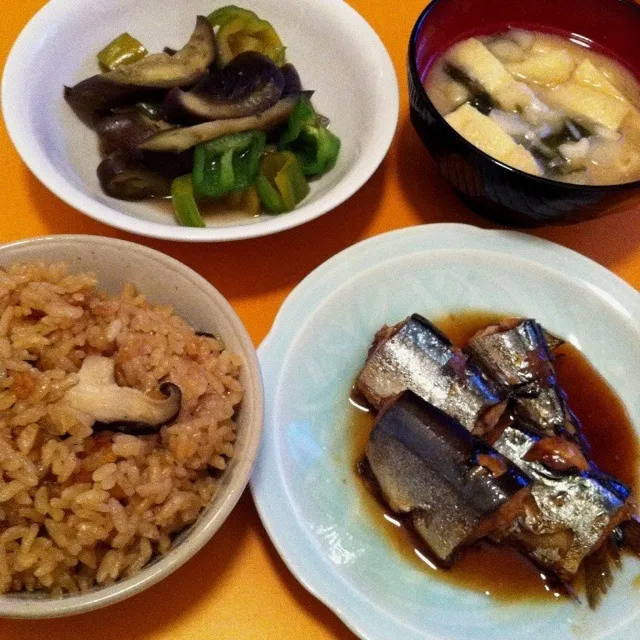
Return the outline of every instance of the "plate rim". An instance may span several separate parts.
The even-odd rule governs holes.
[[[536,263],[565,277],[587,285],[594,293],[603,292],[621,307],[631,307],[633,313],[623,313],[631,323],[640,326],[640,293],[618,276],[593,260],[566,247],[525,233],[498,229],[485,229],[457,223],[437,223],[399,229],[366,239],[340,252],[319,266],[301,281],[284,301],[269,332],[258,348],[265,387],[266,408],[263,437],[256,465],[250,481],[250,489],[261,521],[280,556],[296,579],[304,588],[334,612],[348,628],[360,638],[375,640],[383,638],[364,610],[349,606],[349,598],[344,594],[356,589],[342,576],[324,571],[321,563],[300,562],[301,553],[311,545],[310,536],[297,519],[294,523],[295,534],[288,534],[272,520],[270,505],[276,498],[266,496],[276,487],[280,501],[288,501],[286,485],[282,481],[282,476],[264,459],[275,454],[271,445],[275,430],[271,422],[274,407],[269,405],[274,399],[268,391],[277,387],[288,353],[288,344],[294,343],[299,330],[287,331],[286,325],[301,307],[305,307],[305,315],[313,314],[331,293],[318,290],[348,273],[354,277],[363,270],[390,259],[399,258],[399,252],[380,255],[394,246],[402,247],[404,240],[415,240],[427,234],[455,244],[465,243],[461,250],[476,249],[511,255]],[[396,618],[390,617],[369,601],[367,611],[374,610],[384,617],[386,633],[406,634],[413,628]],[[406,254],[426,252],[455,247],[440,246],[407,248]],[[275,363],[269,363],[269,357],[284,341],[286,350]],[[512,251],[502,251],[486,248],[486,241],[502,243]],[[331,587],[336,578],[349,588],[340,593]],[[443,640],[422,628],[420,638],[427,640]],[[554,263],[541,262],[540,253],[555,256]],[[625,298],[625,305],[620,305],[619,298]]]

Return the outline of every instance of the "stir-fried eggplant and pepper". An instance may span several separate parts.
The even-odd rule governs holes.
[[[286,61],[285,47],[272,25],[249,10],[231,5],[217,9],[206,18],[199,15],[193,35],[179,52],[168,48],[161,53],[149,54],[143,44],[126,32],[120,35],[96,55],[103,72],[65,89],[65,98],[80,118],[98,133],[104,158],[96,171],[103,191],[113,197],[125,200],[171,197],[176,220],[184,226],[205,227],[200,205],[213,204],[216,210],[242,210],[251,215],[291,212],[309,194],[309,180],[320,176],[334,168],[340,149],[340,139],[328,129],[328,120],[316,112],[311,102],[312,91],[304,91],[296,68]]]

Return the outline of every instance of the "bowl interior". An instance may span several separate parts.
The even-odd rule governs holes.
[[[558,33],[588,41],[608,55],[612,55],[636,74],[640,73],[640,48],[638,44],[638,34],[640,27],[640,8],[628,0],[550,0],[510,0],[506,2],[486,2],[482,0],[437,0],[426,11],[415,32],[415,61],[422,81],[433,61],[455,43],[473,35],[496,33],[510,27]]]
[[[95,54],[118,34],[127,31],[143,42],[150,52],[160,51],[165,46],[179,48],[188,40],[198,14],[206,15],[226,2],[219,0],[193,0],[186,5],[166,0],[151,0],[141,3],[113,0],[90,2],[53,0],[25,31],[16,64],[33,79],[17,88],[16,71],[5,85],[13,110],[20,110],[26,123],[17,125],[20,136],[12,135],[27,163],[48,186],[71,204],[108,223],[135,231],[144,232],[145,223],[170,227],[164,236],[178,230],[169,203],[132,203],[113,199],[103,193],[96,178],[96,168],[100,161],[97,136],[78,119],[63,99],[63,86],[72,84],[99,72]],[[390,78],[395,90],[390,92],[389,59],[375,34],[357,14],[340,0],[319,3],[308,0],[252,0],[250,8],[272,23],[287,46],[287,57],[298,69],[305,88],[315,90],[313,100],[317,110],[330,118],[332,130],[342,139],[342,149],[336,168],[313,183],[311,193],[301,207],[288,216],[304,218],[311,209],[325,208],[310,217],[322,213],[346,198],[365,181],[386,152],[395,124],[393,117],[393,93],[397,94],[394,77]],[[274,217],[243,218],[219,216],[208,220],[210,226],[226,228],[274,223]],[[328,196],[338,187],[345,192],[336,203]],[[370,170],[364,168],[374,157],[378,159]],[[240,233],[259,235],[251,230]]]
[[[248,481],[259,442],[262,425],[262,392],[258,361],[251,341],[240,320],[221,294],[193,271],[164,254],[132,243],[94,236],[54,236],[0,246],[0,265],[34,261],[53,262],[66,261],[73,272],[86,271],[97,275],[99,289],[118,295],[125,283],[133,283],[153,304],[170,305],[196,329],[219,335],[229,350],[242,355],[244,363],[240,378],[245,394],[237,416],[238,430],[235,453],[220,481],[218,490],[211,503],[201,514],[197,522],[175,539],[171,553],[158,558],[139,573],[108,587],[98,587],[86,594],[55,599],[19,594],[0,597],[0,616],[47,617],[76,613],[106,605],[138,592],[167,575],[194,554],[220,526],[236,503]]]

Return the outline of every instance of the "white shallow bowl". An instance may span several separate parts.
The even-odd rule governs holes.
[[[240,379],[245,392],[237,417],[238,436],[234,455],[221,479],[217,493],[193,525],[177,537],[171,550],[153,561],[133,577],[121,580],[110,586],[96,588],[85,594],[55,598],[26,594],[0,595],[0,617],[31,618],[57,617],[86,612],[112,604],[135,594],[163,579],[194,555],[217,531],[235,506],[247,484],[259,444],[263,420],[263,396],[259,365],[253,344],[239,317],[220,293],[197,273],[167,255],[130,242],[85,235],[59,235],[0,245],[0,265],[37,261],[52,262],[67,261],[73,272],[92,272],[97,276],[99,288],[113,294],[119,293],[125,283],[133,283],[153,304],[170,305],[196,329],[213,333],[219,336],[230,350],[241,355],[244,361]]]
[[[341,138],[342,147],[336,168],[312,184],[311,193],[293,213],[249,219],[209,219],[207,229],[179,227],[167,207],[151,202],[131,203],[111,198],[102,192],[95,173],[100,160],[97,135],[81,123],[63,99],[63,88],[98,72],[95,55],[114,37],[126,30],[143,42],[150,51],[160,51],[164,46],[181,47],[195,26],[196,14],[207,15],[227,0],[192,0],[186,4],[169,0],[148,0],[139,3],[128,0],[50,0],[22,31],[8,58],[2,84],[2,108],[9,135],[28,168],[56,195],[86,215],[114,227],[150,237],[188,241],[220,241],[262,236],[300,225],[333,209],[355,193],[369,178],[385,156],[395,131],[399,112],[398,87],[394,69],[384,45],[366,21],[342,0],[252,0],[241,3],[272,23],[287,46],[287,56],[299,71],[305,88],[315,89],[313,101],[317,109],[331,119],[331,129]]]
[[[535,317],[554,333],[565,337],[582,350],[623,399],[636,430],[640,432],[640,391],[635,374],[640,366],[640,295],[608,270],[565,248],[524,234],[449,224],[416,227],[384,234],[351,247],[322,265],[297,287],[284,304],[271,331],[259,349],[266,394],[265,434],[251,484],[261,518],[280,554],[302,584],[335,611],[356,634],[369,640],[626,640],[638,637],[640,602],[632,582],[640,570],[640,562],[625,556],[623,570],[616,575],[614,586],[597,613],[568,601],[505,603],[436,579],[430,572],[418,568],[392,547],[383,531],[384,519],[376,526],[362,502],[362,491],[354,470],[348,420],[350,387],[365,359],[372,336],[384,323],[393,324],[415,311],[433,318],[458,310],[479,309]]]

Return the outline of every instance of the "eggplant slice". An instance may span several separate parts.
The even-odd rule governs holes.
[[[138,146],[158,133],[174,128],[162,120],[152,120],[141,113],[138,109],[133,108],[120,111],[104,117],[97,122],[95,129],[104,147],[109,150],[114,149],[132,151],[136,150]]]
[[[261,114],[239,118],[219,120],[182,128],[178,128],[157,134],[141,144],[138,148],[147,151],[174,153],[181,153],[199,144],[228,134],[237,133],[255,129],[263,131],[268,131],[285,123],[300,99],[300,95],[284,97],[270,108]]]
[[[410,391],[406,391],[380,413],[371,434],[366,450],[367,461],[385,500],[394,512],[407,515],[415,529],[438,559],[445,564],[450,563],[455,552],[462,546],[491,534],[497,538],[523,514],[531,482],[518,468],[482,441],[470,434],[461,424]]]
[[[106,194],[112,197],[123,200],[136,201],[154,197],[166,197],[170,195],[171,187],[171,180],[160,173],[151,169],[139,159],[132,154],[121,151],[115,151],[108,155],[98,166],[97,174],[101,187]]]
[[[482,372],[434,326],[416,313],[395,327],[385,327],[378,334],[365,365],[355,385],[374,408],[378,409],[404,390],[410,390],[457,420],[470,431],[476,429],[479,433],[493,426],[504,409],[503,396],[497,387],[483,376]]]
[[[280,70],[284,78],[283,96],[294,94],[297,94],[303,91],[303,88],[301,80],[296,68],[292,63],[288,63],[281,67]]]
[[[198,16],[195,29],[185,47],[173,55],[162,53],[151,54],[133,64],[125,65],[107,73],[98,74],[84,80],[72,87],[65,87],[64,95],[67,101],[80,117],[85,120],[98,112],[148,94],[152,90],[165,90],[177,87],[190,87],[202,79],[215,59],[216,43],[212,26],[204,16]]]
[[[178,88],[172,89],[167,95],[164,102],[164,112],[170,121],[204,122],[222,119],[239,118],[260,114],[276,104],[283,94],[285,79],[279,68],[268,58],[256,52],[249,51],[240,54],[222,69],[212,72],[188,92]]]

